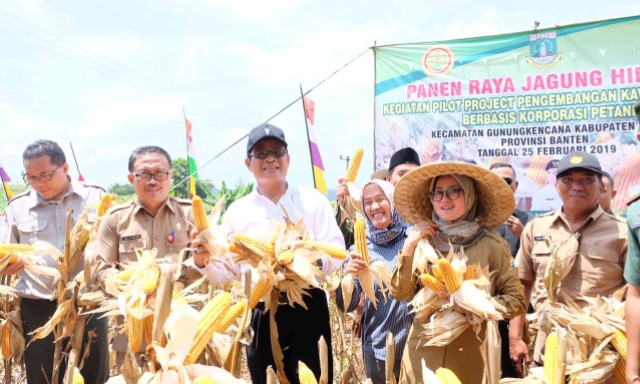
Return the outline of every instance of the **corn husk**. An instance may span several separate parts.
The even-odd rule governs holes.
[[[414,253],[414,257],[412,266],[412,270],[415,274],[416,270],[420,274],[427,272],[427,267],[429,263],[433,264],[437,264],[438,258],[438,254],[431,244],[428,237],[424,237],[426,238],[421,239],[418,244]]]
[[[437,377],[433,371],[432,371],[427,367],[424,359],[423,358],[421,362],[422,368],[422,380],[423,384],[440,384],[440,380]]]
[[[454,340],[468,328],[471,326],[471,325],[466,316],[455,311],[450,307],[438,312],[431,317],[431,321],[423,326],[426,329],[420,333],[420,337],[426,340],[424,346],[432,347],[443,347],[450,344]]]
[[[358,215],[363,216],[364,214],[362,209],[361,196],[361,190],[355,183],[351,182],[347,182],[348,196],[338,201],[338,205],[341,207],[340,224],[342,224],[348,218],[353,224],[357,219]]]

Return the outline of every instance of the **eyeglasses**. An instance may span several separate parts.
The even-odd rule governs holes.
[[[157,181],[164,181],[168,179],[170,172],[168,171],[157,171],[153,173],[144,172],[144,171],[142,172],[136,173],[132,173],[133,176],[135,176],[137,181],[140,182],[147,182],[151,181],[151,178],[153,178]]]
[[[273,156],[275,158],[280,158],[284,156],[289,152],[286,148],[282,148],[277,150],[271,151],[267,151],[263,150],[251,152],[249,155],[250,157],[254,157],[261,160],[267,159],[269,156]]]
[[[45,183],[51,180],[51,179],[56,172],[64,163],[62,163],[56,167],[51,173],[39,176],[33,176],[25,174],[22,179],[27,183],[32,184],[39,182]]]
[[[429,195],[432,201],[435,202],[441,202],[445,194],[449,200],[455,200],[460,196],[460,192],[464,191],[463,190],[462,188],[452,188],[448,190],[447,191],[437,190],[430,192]]]
[[[513,182],[513,179],[508,177],[503,177],[503,179],[507,184],[508,185],[510,186]]]

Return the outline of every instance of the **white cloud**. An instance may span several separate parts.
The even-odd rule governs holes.
[[[275,0],[271,1],[255,0],[197,0],[204,3],[229,9],[242,16],[249,19],[260,20],[270,19],[293,11],[296,5],[296,0]]]

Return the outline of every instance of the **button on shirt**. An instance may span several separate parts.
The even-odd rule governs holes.
[[[6,215],[0,219],[0,239],[5,240],[9,238],[9,243],[32,244],[36,241],[43,241],[53,245],[62,252],[64,248],[66,217],[69,208],[73,208],[72,221],[73,226],[85,207],[89,208],[89,218],[95,215],[96,209],[93,203],[99,203],[102,196],[106,191],[100,187],[84,183],[71,182],[67,192],[60,201],[44,200],[36,191],[32,189],[13,198],[9,203],[6,209]],[[22,271],[16,287],[19,296],[27,298],[53,300],[53,279],[37,275],[38,283]],[[57,268],[57,260],[49,255],[35,257],[37,265]],[[78,264],[73,274],[79,273],[84,268],[82,259]]]
[[[578,230],[580,233],[578,254],[571,270],[561,282],[559,290],[581,306],[588,304],[581,297],[609,296],[625,285],[623,274],[627,252],[627,226],[623,219],[605,213],[599,206]],[[532,303],[537,312],[543,311],[547,304],[548,294],[543,281],[551,251],[543,239],[548,234],[554,243],[561,243],[569,239],[572,233],[564,215],[560,210],[534,218],[525,228],[521,240],[521,246],[515,261],[519,279],[535,283],[534,290],[537,294]],[[544,344],[544,338],[538,336],[533,360],[540,361],[539,353]],[[563,302],[562,295],[558,295],[558,301]]]
[[[277,204],[262,195],[256,190],[231,204],[225,214],[222,223],[225,232],[230,235],[235,234],[246,234],[261,240],[268,240],[275,226],[274,220],[285,224],[285,217],[288,213],[291,220],[295,223],[303,219],[307,229],[315,240],[344,249],[344,239],[336,223],[332,208],[327,198],[315,189],[303,187],[296,187],[289,185],[286,192]],[[232,272],[218,263],[209,263],[200,272],[215,284],[223,284],[236,277],[232,273],[238,274],[248,265],[232,266]],[[326,257],[322,259],[323,265],[322,272],[327,275],[337,270],[344,261]]]

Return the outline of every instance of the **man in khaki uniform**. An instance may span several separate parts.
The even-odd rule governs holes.
[[[590,154],[582,152],[576,152],[566,156],[559,162],[556,186],[557,192],[564,204],[561,209],[540,216],[531,221],[525,228],[521,240],[521,246],[515,261],[521,281],[525,288],[525,299],[528,303],[535,285],[537,294],[532,304],[538,314],[538,319],[543,319],[545,309],[547,305],[548,293],[543,282],[550,251],[544,237],[549,236],[554,244],[561,244],[576,232],[580,232],[578,252],[571,270],[560,284],[560,290],[579,305],[587,304],[581,297],[608,296],[625,285],[623,274],[627,251],[627,228],[624,220],[605,213],[599,204],[602,182],[603,172],[597,158]],[[518,375],[522,375],[522,360],[531,361],[522,337],[524,314],[511,320],[509,336],[511,358]],[[542,363],[541,354],[547,333],[541,328],[536,341],[533,360],[537,365]],[[558,301],[562,302],[562,295],[558,295]]]
[[[158,249],[157,262],[176,268],[179,251],[190,246],[190,232],[193,228],[193,214],[190,200],[179,199],[169,196],[169,191],[173,174],[170,155],[162,148],[154,146],[144,146],[134,150],[129,159],[129,170],[128,179],[134,189],[138,198],[133,201],[115,206],[108,211],[99,227],[96,244],[97,260],[105,264],[96,274],[96,282],[102,286],[109,274],[116,273],[120,264],[124,262],[137,260],[135,249]],[[194,263],[194,259],[189,258],[181,266],[180,280],[185,284],[202,277]],[[113,348],[117,353],[118,366],[120,366],[127,348],[127,334],[118,334],[113,341]],[[200,266],[204,267],[204,261],[199,259]]]
[[[76,220],[86,206],[92,209],[89,219],[96,215],[92,205],[98,203],[105,192],[103,188],[94,185],[72,181],[68,173],[69,166],[64,152],[57,143],[49,140],[38,140],[27,147],[23,153],[23,162],[25,170],[24,180],[32,188],[10,200],[4,215],[0,216],[0,244],[8,239],[9,243],[32,244],[37,241],[45,241],[63,252],[65,241],[66,215],[69,209],[73,209],[72,218]],[[46,324],[57,308],[57,302],[53,294],[55,286],[53,277],[34,276],[24,272],[25,260],[19,259],[0,271],[4,275],[20,274],[16,285],[17,295],[21,297],[20,310],[24,337],[28,345],[24,351],[25,371],[28,383],[44,383],[51,382],[54,365],[53,358],[55,347],[53,333],[43,339],[30,343],[33,331]],[[97,315],[90,315],[85,326],[83,346],[88,340],[88,334],[94,331],[96,335],[90,347],[90,358],[86,359],[81,373],[86,383],[105,383],[108,378],[108,320]],[[57,259],[50,255],[37,257],[37,264],[55,269],[58,265]],[[62,363],[58,377],[61,384],[66,368],[66,362]],[[85,259],[81,259],[76,268],[74,275],[82,271]]]

